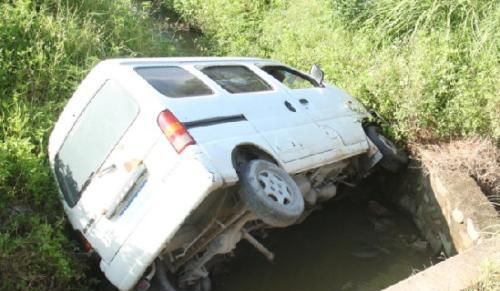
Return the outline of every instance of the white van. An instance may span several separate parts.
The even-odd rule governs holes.
[[[65,210],[74,229],[80,232],[101,259],[100,266],[108,279],[120,290],[148,289],[153,276],[162,290],[210,290],[209,274],[211,263],[215,257],[232,251],[241,239],[246,239],[272,261],[273,254],[253,236],[254,231],[275,227],[285,227],[303,220],[318,204],[335,196],[337,185],[364,176],[377,163],[388,170],[396,171],[407,162],[407,157],[380,133],[379,127],[367,122],[370,115],[358,102],[341,90],[323,82],[323,72],[314,65],[310,75],[274,61],[254,58],[151,58],[147,59],[114,59],[101,62],[88,74],[67,104],[52,132],[49,145],[50,163],[60,190]]]

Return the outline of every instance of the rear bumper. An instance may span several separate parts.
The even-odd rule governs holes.
[[[114,257],[112,261],[108,263],[101,261],[101,269],[109,280],[120,290],[128,290],[134,287],[149,265],[153,262],[165,245],[174,235],[183,222],[193,210],[199,206],[206,196],[223,185],[223,180],[210,163],[201,153],[197,151],[197,147],[190,147],[184,152],[181,160],[171,172],[158,182],[158,190],[162,195],[156,195],[153,207],[145,216]]]

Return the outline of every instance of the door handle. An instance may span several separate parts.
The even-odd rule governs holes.
[[[290,102],[286,101],[284,103],[288,110],[293,111],[291,112],[296,112],[295,106],[294,108],[293,106]]]
[[[122,185],[118,194],[116,198],[112,202],[110,206],[109,204],[105,210],[104,208],[103,214],[109,219],[115,215],[123,202],[129,200],[130,196],[135,194],[139,191],[137,187],[138,183],[141,182],[141,178],[146,179],[147,171],[146,165],[141,161],[131,172]]]
[[[307,99],[303,98],[298,100],[300,101],[299,102],[303,105],[307,105],[309,102]]]

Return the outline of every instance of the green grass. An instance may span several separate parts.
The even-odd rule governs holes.
[[[326,72],[327,80],[345,89],[367,105],[381,112],[392,124],[394,136],[410,140],[433,139],[478,135],[499,140],[500,132],[499,32],[500,10],[497,1],[475,0],[376,0],[254,0],[165,0],[165,6],[176,11],[189,23],[199,28],[205,34],[201,42],[204,54],[223,55],[250,55],[274,58],[306,70],[314,63],[320,64]],[[165,42],[156,30],[145,7],[155,6],[144,1],[142,6],[131,0],[0,0],[0,290],[84,290],[95,288],[95,280],[87,275],[89,269],[86,256],[81,254],[76,243],[70,241],[65,231],[66,223],[47,163],[47,140],[51,127],[68,98],[89,69],[101,59],[120,56],[165,56],[177,54],[172,44]]]
[[[498,140],[500,136],[500,82],[499,78],[500,8],[496,0],[375,0],[259,0],[253,1],[235,0],[175,0],[166,2],[168,7],[177,11],[184,20],[199,28],[205,35],[204,47],[213,55],[249,55],[274,58],[307,71],[312,63],[319,63],[326,73],[326,79],[344,89],[359,99],[366,105],[380,112],[390,123],[396,137],[411,140],[443,139],[479,135]]]
[[[88,270],[87,257],[81,254],[76,244],[70,241],[65,230],[66,222],[47,162],[47,140],[50,129],[66,101],[89,69],[101,59],[118,56],[169,55],[174,53],[173,46],[161,40],[149,19],[148,13],[128,0],[46,1],[19,0],[15,1],[0,1],[0,290],[79,290],[92,289],[95,279],[85,277]]]

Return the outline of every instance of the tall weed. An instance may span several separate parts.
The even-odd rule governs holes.
[[[175,53],[172,45],[160,39],[148,17],[147,11],[127,0],[110,1],[106,0],[69,1],[59,0],[21,0],[17,1],[0,1],[0,252],[0,290],[81,290],[92,289],[93,280],[86,277],[87,265],[85,256],[79,253],[77,246],[65,234],[65,220],[47,163],[46,148],[48,134],[59,112],[75,87],[90,68],[100,59],[119,56],[168,55]]]
[[[327,80],[336,84],[361,100],[366,105],[378,111],[392,123],[393,133],[398,138],[411,140],[434,139],[479,135],[496,139],[500,139],[500,102],[499,73],[500,7],[497,0],[375,0],[302,0],[280,1],[253,1],[249,8],[238,1],[216,0],[174,0],[170,6],[205,33],[205,47],[211,54],[226,55],[250,55],[273,58],[307,70],[312,63],[319,63],[325,71]]]

